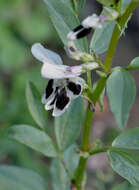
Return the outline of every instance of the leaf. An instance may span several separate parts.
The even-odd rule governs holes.
[[[110,190],[138,190],[138,188],[134,186],[133,186],[129,183],[127,182],[122,183],[117,185],[113,188]]]
[[[98,54],[101,54],[108,50],[109,45],[112,35],[115,24],[115,22],[108,22],[104,24],[102,28],[103,29],[96,29],[91,40],[90,47],[90,48]]]
[[[119,5],[120,5],[119,7],[119,11],[121,14],[125,14],[124,13],[128,7],[132,2],[132,0],[120,0]]]
[[[125,131],[121,134],[113,141],[112,146],[118,148],[123,148],[128,149],[139,150],[139,127],[137,128],[135,128]]]
[[[70,190],[70,181],[68,176],[62,164],[58,159],[59,158],[55,158],[55,160],[54,158],[51,164],[50,172],[51,172],[52,183],[54,190]]]
[[[17,190],[48,190],[48,187],[46,183],[44,183],[44,181],[42,177],[38,174],[37,173],[30,170],[13,166],[9,166],[3,165],[4,166],[0,166],[0,186],[1,190],[12,190],[10,189]]]
[[[97,0],[98,2],[106,6],[113,6],[115,4],[115,0]]]
[[[83,9],[84,5],[85,7],[86,0],[79,0],[78,6],[79,10]]]
[[[139,167],[136,163],[132,158],[133,157],[127,156],[129,155],[123,152],[110,150],[108,152],[108,157],[110,161],[111,166],[115,172],[116,172],[121,176],[129,181],[132,185],[139,186]]]
[[[44,108],[41,102],[41,97],[38,91],[32,82],[28,82],[26,88],[26,97],[28,105],[29,110],[33,118],[36,122],[40,128],[46,128],[46,125],[47,113],[44,109]]]
[[[106,84],[107,91],[107,95],[109,100],[110,106],[110,108],[112,112],[113,113],[119,127],[122,129],[125,127],[128,119],[129,113],[130,110],[134,101],[136,93],[136,90],[135,83],[132,77],[128,72],[123,69],[118,69],[111,74],[107,81],[107,86]]]
[[[68,109],[62,116],[55,118],[55,129],[56,137],[58,145],[61,150],[64,150],[72,144],[73,144],[78,137],[79,136],[81,127],[83,123],[84,113],[83,100],[80,98],[76,98],[78,99],[73,100],[69,108]]]
[[[132,70],[139,69],[139,57],[137,57],[133,59],[130,64],[126,67],[128,70]]]
[[[60,161],[56,158],[54,159],[53,159],[50,170],[52,179],[52,182],[54,190],[70,190],[70,181],[69,177],[66,172],[65,169]],[[79,159],[79,155],[77,153],[77,147],[76,145],[72,145],[65,151],[63,156],[64,158],[64,160],[72,175],[74,174],[74,171],[77,166]]]
[[[66,151],[65,151],[63,156],[65,161],[65,162],[70,170],[70,171],[72,174],[73,175],[75,170],[77,167],[79,161],[80,155],[76,152],[79,150],[76,144],[71,145]]]
[[[57,154],[55,147],[51,138],[45,133],[31,126],[25,125],[13,125],[9,130],[9,138],[11,138],[18,141],[19,142],[26,145],[31,148],[35,150],[36,151],[41,152],[43,155],[51,157],[55,157]]]
[[[58,0],[59,1],[53,0],[44,0],[45,4],[46,3],[51,20],[57,32],[58,32],[59,36],[64,44],[65,45],[67,45],[67,35],[71,30],[79,25],[79,21],[77,17],[74,13],[72,8],[70,8],[69,3],[66,3],[66,1]],[[81,39],[76,42],[77,48],[78,48],[83,51],[87,50],[87,43],[85,39]]]

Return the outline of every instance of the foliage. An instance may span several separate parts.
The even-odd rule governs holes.
[[[88,158],[98,153],[106,152],[111,166],[115,172],[125,179],[129,181],[132,185],[126,182],[113,188],[113,190],[136,189],[139,185],[139,159],[133,155],[135,150],[139,154],[139,127],[135,126],[133,129],[125,130],[131,108],[135,100],[136,92],[135,82],[129,71],[139,69],[139,57],[134,58],[128,66],[123,68],[119,67],[111,68],[114,54],[119,38],[123,33],[134,9],[139,5],[139,1],[131,0],[126,1],[122,0],[116,1],[98,0],[98,2],[105,6],[111,11],[117,12],[118,16],[107,21],[101,29],[96,29],[92,37],[90,45],[90,55],[94,57],[93,61],[98,62],[100,68],[97,72],[99,79],[96,84],[95,88],[92,88],[90,73],[87,73],[87,86],[85,93],[87,100],[89,101],[88,106],[85,106],[82,96],[75,99],[63,115],[54,120],[49,118],[49,113],[44,111],[41,101],[40,92],[44,86],[37,67],[32,68],[31,57],[29,50],[30,45],[36,40],[49,42],[50,39],[55,39],[55,33],[52,29],[49,21],[51,18],[52,23],[64,45],[68,45],[67,34],[80,24],[78,16],[80,10],[84,7],[85,0],[44,0],[48,11],[48,16],[46,9],[42,6],[42,2],[35,4],[35,12],[32,12],[33,1],[29,3],[25,1],[17,0],[9,3],[9,8],[4,0],[0,2],[1,8],[2,26],[0,33],[3,37],[0,43],[0,59],[2,71],[2,82],[0,82],[0,96],[3,101],[0,105],[3,110],[3,114],[0,118],[3,123],[4,128],[8,127],[8,130],[4,129],[0,146],[4,147],[2,142],[6,141],[7,145],[5,147],[10,154],[14,149],[6,139],[8,132],[8,138],[23,144],[30,148],[25,150],[21,144],[22,153],[17,156],[24,160],[26,166],[27,161],[32,162],[33,157],[30,153],[36,154],[40,158],[48,157],[52,159],[51,165],[48,172],[44,171],[44,166],[40,160],[41,166],[38,166],[36,161],[30,166],[34,171],[14,166],[0,166],[0,186],[4,189],[39,190],[50,189],[52,184],[54,190],[85,189],[86,180],[85,169]],[[92,124],[93,112],[90,108],[93,102],[95,107],[98,101],[103,111],[103,100],[105,88],[109,102],[109,106],[117,122],[117,126],[121,129],[120,133],[113,141],[109,147],[101,146],[93,144],[89,142],[90,131]],[[84,38],[75,42],[76,49],[87,53],[88,47],[87,40]],[[32,81],[27,83],[26,90],[26,97],[29,111],[34,121],[31,120],[26,110],[24,90],[27,80]],[[105,52],[107,52],[104,65],[98,55]],[[81,146],[75,144],[80,135],[80,132],[84,133],[81,139]],[[13,145],[16,149],[20,149],[17,144],[12,141]],[[47,175],[45,183],[41,176]],[[17,14],[13,14],[17,8],[19,10]],[[53,128],[50,135],[49,127]],[[21,121],[27,124],[18,124]],[[6,118],[10,116],[9,123]],[[28,10],[26,15],[24,10]],[[26,74],[23,74],[24,70],[26,70]],[[92,55],[92,49],[95,54]],[[85,127],[82,128],[83,122]],[[46,19],[49,15],[50,19]],[[8,84],[6,88],[4,84]],[[9,88],[13,89],[9,92]],[[10,82],[13,81],[13,86]]]

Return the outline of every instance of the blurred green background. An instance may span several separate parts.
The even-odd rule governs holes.
[[[48,167],[50,162],[49,159],[45,159],[37,153],[17,143],[7,139],[7,130],[11,125],[24,123],[34,125],[34,122],[28,110],[25,95],[25,90],[26,82],[30,80],[34,82],[42,94],[45,81],[41,78],[40,71],[41,64],[32,57],[30,50],[32,44],[36,42],[40,42],[48,46],[48,48],[61,54],[64,60],[68,60],[65,64],[73,63],[69,60],[65,56],[62,44],[52,24],[48,15],[46,6],[42,0],[0,0],[0,164],[11,164],[33,169],[45,177],[49,179]],[[123,180],[115,174],[113,172],[110,168],[105,154],[101,154],[89,159],[88,166],[88,171],[89,177],[87,190],[104,190],[109,189]],[[120,40],[115,57],[114,64],[123,66],[128,65],[133,58],[139,55],[139,19],[139,9],[137,9],[133,15],[128,28],[127,32],[121,40]],[[109,143],[119,132],[113,117],[109,110],[106,96],[104,99],[105,109],[104,113],[100,113],[99,108],[97,110],[93,129],[91,134],[94,139],[98,138],[102,139],[104,143]],[[137,98],[132,110],[131,116],[128,123],[128,127],[138,127],[139,119],[138,115],[139,95],[138,89],[139,85],[138,83],[139,79],[137,72],[133,72],[133,75],[136,81],[137,87]],[[101,7],[94,1],[88,0],[84,10],[80,13],[83,18],[93,12],[100,13]],[[106,55],[102,55],[102,59]]]

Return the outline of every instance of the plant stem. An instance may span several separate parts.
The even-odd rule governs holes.
[[[90,152],[89,155],[91,156],[95,154],[106,152],[108,152],[106,151],[110,148],[100,148],[102,149],[97,149]]]
[[[116,24],[113,32],[111,40],[107,53],[104,64],[104,69],[105,67],[104,71],[107,75],[108,74],[111,68],[112,64],[112,62],[115,52],[118,41],[121,34],[121,31],[124,30],[125,26],[127,22],[130,17],[130,16],[133,11],[139,4],[139,3],[132,3],[127,9],[123,16],[122,15],[119,19],[118,17],[117,23],[119,24]],[[98,100],[101,94],[101,93],[105,87],[107,78],[101,77],[96,88],[93,93],[92,98],[94,101],[94,103],[95,105]]]
[[[120,17],[117,21],[119,25],[119,26],[116,24],[114,29],[109,47],[107,53],[104,64],[105,69],[104,70],[105,73],[108,74],[111,68],[112,62],[116,48],[122,30],[124,29],[125,25],[136,6],[135,4],[131,4],[126,11],[124,15]],[[92,125],[93,113],[89,108],[89,104],[86,112],[86,116],[84,124],[83,135],[81,150],[87,152],[89,149],[89,142],[90,130]],[[85,188],[83,187],[82,187],[84,176],[84,172],[86,167],[87,159],[87,158],[80,157],[79,163],[75,173],[75,183],[77,190],[81,190]],[[93,93],[93,99],[95,105],[97,102],[104,88],[105,88],[107,77],[101,77],[95,90]],[[89,87],[91,87],[91,75],[89,72],[87,75],[88,83]],[[94,150],[91,155],[102,152],[108,150],[106,149],[102,150]],[[121,31],[119,28],[120,25]]]
[[[83,138],[82,143],[81,150],[85,152],[89,150],[89,139],[91,126],[92,126],[93,113],[90,109],[88,104],[87,110],[86,113],[86,115],[84,125],[83,134]],[[81,157],[79,161],[79,164],[75,174],[75,181],[77,189],[79,189],[80,190],[82,186],[82,182],[84,177],[84,171],[86,166],[87,158],[85,158]]]

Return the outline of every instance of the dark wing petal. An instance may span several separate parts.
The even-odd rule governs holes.
[[[67,95],[66,89],[64,88],[62,88],[59,93],[56,99],[53,112],[53,116],[59,116],[64,113],[66,109],[69,105],[70,103],[70,99]]]
[[[73,91],[71,92],[75,95],[79,95],[81,91],[81,85],[79,84],[77,84],[73,82],[69,82],[67,86],[70,91]]]
[[[78,39],[82,38],[86,36],[90,33],[92,28],[83,28],[83,29],[79,31],[76,35],[77,40]]]
[[[66,92],[65,88],[62,88],[60,92],[57,97],[56,102],[56,107],[61,110],[63,110],[65,106],[69,103],[70,100],[69,97],[68,98]]]
[[[54,80],[52,79],[51,78],[48,82],[48,83],[45,90],[45,97],[46,99],[50,97],[50,96],[53,92],[54,90],[53,86]]]

